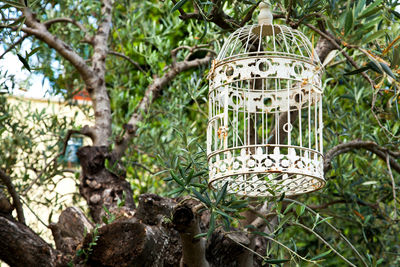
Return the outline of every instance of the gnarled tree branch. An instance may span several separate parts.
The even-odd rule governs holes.
[[[395,159],[400,157],[399,152],[390,150],[371,141],[354,140],[349,142],[338,145],[334,147],[325,154],[324,167],[325,174],[331,167],[331,162],[333,158],[341,154],[349,152],[356,149],[365,149],[375,154],[380,158],[385,161],[388,155],[390,166],[398,172],[400,173],[400,164]]]
[[[56,50],[59,54],[67,60],[78,70],[86,84],[94,84],[94,75],[92,71],[83,58],[78,55],[70,46],[49,32],[45,24],[39,22],[34,16],[30,9],[26,7],[23,11],[24,16],[25,15],[26,19],[25,23],[27,27],[22,27],[22,31],[26,33],[34,36],[44,42],[52,48]]]
[[[23,211],[22,204],[20,200],[19,196],[13,184],[12,183],[11,179],[4,171],[0,169],[0,180],[4,183],[7,188],[7,189],[13,200],[13,206],[16,208],[18,220],[22,223],[25,224],[25,219]]]
[[[50,266],[52,267],[57,266],[67,266],[67,261],[64,256],[54,249],[28,227],[22,223],[18,222],[11,218],[0,216],[0,259],[2,260],[11,266],[41,266],[45,267]]]

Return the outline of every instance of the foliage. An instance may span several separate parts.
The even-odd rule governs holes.
[[[297,27],[316,43],[320,35],[307,25],[313,25],[339,43],[341,48],[326,66],[324,100],[324,146],[327,150],[339,144],[358,139],[374,141],[389,150],[398,150],[400,138],[399,86],[400,64],[400,17],[397,0],[351,0],[347,1],[327,0],[272,1],[275,14],[282,15],[284,19],[275,21]],[[257,233],[271,239],[265,258],[266,263],[279,264],[290,258],[292,265],[315,261],[322,266],[343,266],[343,258],[359,266],[365,261],[367,266],[395,266],[400,264],[399,229],[399,196],[395,197],[392,192],[393,185],[385,162],[373,153],[360,149],[338,156],[331,161],[332,167],[325,175],[328,180],[326,187],[318,192],[298,197],[295,201],[276,196],[270,200],[270,212],[278,214],[278,225],[271,234]],[[251,201],[227,194],[225,190],[216,192],[208,188],[205,146],[205,135],[207,120],[207,92],[206,67],[182,73],[167,86],[145,116],[132,143],[122,160],[136,199],[141,193],[150,192],[168,196],[190,195],[200,200],[211,213],[209,232],[202,234],[209,237],[216,227],[222,226],[226,229],[244,229],[240,222],[243,212],[250,209]],[[113,13],[113,23],[109,41],[111,50],[128,56],[139,64],[140,70],[128,61],[111,55],[107,57],[106,85],[111,102],[113,138],[124,135],[124,125],[136,110],[147,87],[155,77],[160,77],[171,64],[171,50],[179,46],[192,46],[209,43],[218,51],[230,31],[221,29],[212,22],[213,8],[222,8],[232,19],[240,21],[257,2],[253,0],[245,1],[223,0],[218,6],[212,1],[181,1],[116,1]],[[26,166],[21,173],[14,172],[17,156],[22,153],[33,154],[38,141],[35,136],[47,131],[58,137],[57,141],[47,145],[41,157],[49,160],[62,149],[62,137],[74,124],[57,116],[44,118],[44,113],[33,112],[23,119],[17,119],[18,108],[7,105],[2,95],[0,119],[2,139],[0,150],[9,152],[0,156],[0,167],[12,173],[18,190],[28,204],[35,202],[23,193],[33,179]],[[79,74],[71,64],[37,39],[28,37],[31,45],[30,53],[18,55],[24,66],[34,72],[44,74],[52,84],[52,95],[61,95],[68,101],[74,92],[84,87]],[[96,1],[27,1],[43,21],[59,17],[66,17],[79,21],[93,35],[99,16],[100,4]],[[60,23],[51,26],[50,31],[69,43],[84,59],[89,59],[93,51],[90,45],[81,41],[85,34],[74,25]],[[2,24],[19,26],[22,21],[7,20],[18,14],[11,1],[5,1],[0,9]],[[0,34],[5,49],[22,36],[21,32],[11,32],[4,28]],[[49,187],[53,177],[62,170],[49,168],[36,184]],[[194,11],[193,4],[199,11],[202,18],[182,21],[179,17],[179,8],[188,13]],[[25,157],[24,165],[40,170],[45,166],[36,166],[31,157]],[[29,124],[44,120],[49,123],[43,129],[33,128]],[[177,60],[184,60],[188,52],[181,49],[177,56]],[[399,188],[399,174],[394,171],[395,189]],[[368,74],[374,84],[369,83],[362,74]],[[11,50],[19,54],[20,45]],[[200,52],[191,57],[204,57]],[[349,58],[353,59],[357,67],[349,62]],[[108,223],[116,218],[104,218]]]

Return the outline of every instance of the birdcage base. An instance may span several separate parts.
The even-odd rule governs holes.
[[[244,196],[258,197],[265,196],[275,196],[284,193],[288,196],[301,194],[314,191],[322,188],[325,184],[323,173],[323,155],[314,150],[296,146],[278,145],[255,145],[250,147],[242,147],[220,151],[209,156],[210,186],[218,190],[228,181],[228,192]]]
[[[311,192],[321,189],[325,185],[325,181],[315,177],[307,176],[300,174],[272,173],[245,174],[226,177],[216,181],[210,182],[210,186],[215,190],[219,191],[228,182],[227,193],[241,196],[254,197],[266,197],[281,196],[284,192],[286,196],[293,196]]]

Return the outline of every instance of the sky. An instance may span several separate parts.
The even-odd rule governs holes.
[[[18,58],[13,52],[8,52],[0,61],[0,66],[1,74],[8,70],[8,75],[15,75],[16,85],[16,89],[13,94],[33,98],[49,98],[49,95],[45,93],[51,89],[50,82],[46,79],[43,80],[44,76],[41,74],[37,74],[33,69],[31,73],[23,67],[23,65]],[[18,52],[22,55],[25,55],[25,51],[29,52],[31,43],[27,39],[23,44],[21,50]],[[30,66],[33,67],[36,60],[36,57],[31,57],[29,61]],[[4,47],[0,47],[0,54],[4,53]],[[30,86],[26,86],[28,81]]]

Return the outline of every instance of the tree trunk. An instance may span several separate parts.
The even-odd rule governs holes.
[[[118,198],[121,200],[125,199],[125,205],[124,205],[128,212],[132,211],[135,207],[135,204],[133,200],[133,194],[130,185],[125,179],[125,171],[116,160],[115,162],[109,153],[107,147],[86,146],[80,148],[77,153],[82,169],[79,188],[81,194],[86,200],[89,206],[91,215],[94,221],[98,223],[101,222],[103,216],[106,214],[105,209],[106,208],[110,211],[118,209]],[[108,168],[106,168],[106,159],[108,162]]]

